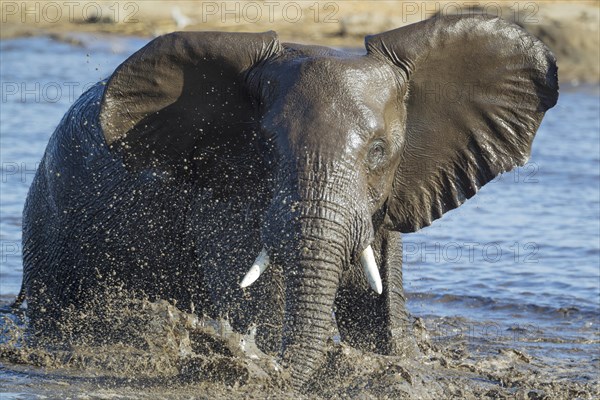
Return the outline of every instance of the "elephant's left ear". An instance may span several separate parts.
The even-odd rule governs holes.
[[[108,145],[122,154],[126,165],[137,168],[155,167],[167,171],[184,169],[196,173],[199,184],[208,185],[207,180],[218,176],[225,177],[248,175],[247,170],[243,173],[236,167],[243,166],[251,170],[259,158],[252,152],[258,123],[257,110],[260,100],[254,77],[259,76],[261,67],[282,50],[276,32],[254,33],[204,32],[175,32],[156,38],[121,64],[107,82],[101,105],[100,120],[105,139]],[[216,179],[218,187],[224,185]]]
[[[555,105],[558,97],[557,69],[554,56],[545,45],[519,27],[500,19],[480,15],[464,17],[438,17],[388,32],[365,38],[369,56],[390,62],[408,86],[407,103],[406,141],[399,168],[395,175],[393,191],[388,206],[388,214],[392,229],[404,232],[411,232],[428,225],[447,211],[457,207],[476,193],[479,188],[500,174],[526,162],[529,156],[533,138],[546,111]]]

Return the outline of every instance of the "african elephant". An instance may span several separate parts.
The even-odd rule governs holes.
[[[556,60],[546,46],[519,27],[498,18],[471,16],[436,18],[366,38],[366,54],[355,54],[326,47],[280,43],[275,33],[178,32],[156,38],[121,64],[114,73],[81,96],[63,118],[50,140],[26,201],[23,220],[24,286],[32,332],[60,332],[66,309],[90,316],[101,312],[106,293],[127,291],[151,298],[173,300],[180,308],[213,317],[227,318],[236,330],[245,331],[255,325],[262,349],[279,352],[296,385],[301,385],[321,363],[335,322],[342,339],[355,347],[387,354],[402,354],[411,350],[402,282],[400,234],[418,230],[464,202],[493,177],[527,161],[532,141],[545,112],[556,104],[558,93]],[[75,340],[73,332],[59,340]]]

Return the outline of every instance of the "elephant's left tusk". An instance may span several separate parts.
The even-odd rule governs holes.
[[[256,281],[269,265],[269,256],[265,248],[263,248],[250,269],[245,276],[240,284],[241,289],[249,286]]]
[[[372,247],[369,245],[362,253],[360,257],[360,261],[363,267],[365,274],[370,285],[373,290],[378,294],[382,294],[382,282],[380,276]]]

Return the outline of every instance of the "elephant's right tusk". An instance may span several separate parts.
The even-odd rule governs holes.
[[[269,265],[269,256],[266,249],[263,246],[263,248],[250,269],[245,276],[240,284],[240,288],[245,288],[249,286],[256,281]]]
[[[378,294],[382,294],[382,282],[380,276],[372,247],[369,245],[362,253],[360,257],[360,261],[363,267],[365,274],[370,285],[373,290]]]

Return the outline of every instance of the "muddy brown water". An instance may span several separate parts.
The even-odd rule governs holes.
[[[3,316],[3,337],[5,341],[0,347],[1,379],[5,392],[2,398],[26,399],[30,398],[177,399],[202,398],[210,399],[287,398],[441,399],[445,398],[554,399],[594,398],[597,391],[597,358],[590,364],[580,352],[586,345],[593,349],[593,343],[560,343],[568,357],[552,358],[534,355],[539,347],[560,345],[549,340],[523,340],[516,346],[513,338],[469,337],[468,333],[452,333],[461,322],[458,317],[441,321],[414,319],[413,328],[421,354],[413,359],[378,355],[359,351],[332,339],[325,365],[315,374],[316,378],[307,384],[303,395],[293,392],[286,382],[287,376],[276,358],[266,355],[255,347],[253,337],[232,332],[225,321],[201,321],[194,315],[183,313],[166,301],[152,303],[141,301],[133,307],[135,314],[128,317],[125,309],[118,310],[121,329],[127,329],[128,342],[118,342],[103,346],[71,345],[63,348],[33,347],[27,345],[22,324],[16,316]]]

